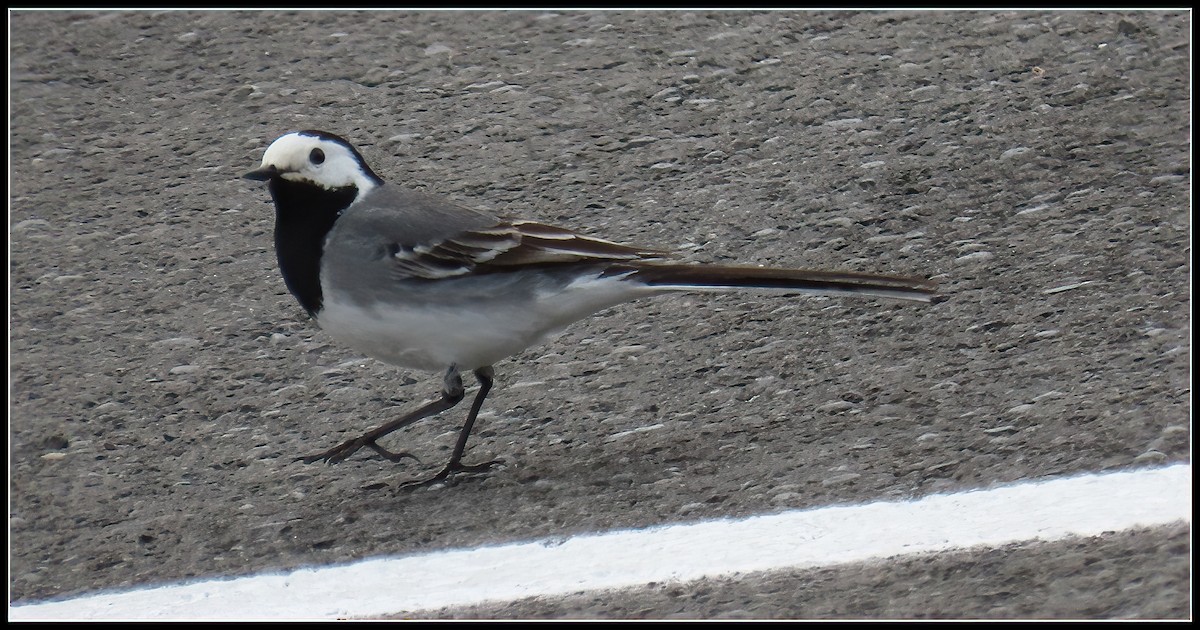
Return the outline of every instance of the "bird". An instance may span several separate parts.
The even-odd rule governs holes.
[[[338,464],[365,447],[394,463],[415,456],[405,451],[390,451],[377,440],[410,424],[453,408],[466,396],[462,375],[470,371],[480,384],[447,464],[434,476],[401,485],[423,486],[485,472],[505,462],[501,458],[469,466],[462,461],[469,437],[495,378],[494,364],[555,336],[570,324],[621,303],[665,293],[700,290],[775,289],[793,293],[854,294],[929,303],[937,284],[925,278],[855,272],[671,262],[670,250],[620,243],[536,220],[501,217],[411,188],[384,182],[349,141],[328,131],[300,130],[280,136],[265,149],[260,165],[243,176],[250,180],[265,181],[274,204],[274,247],[285,286],[320,329],[350,349],[394,366],[442,374],[440,396],[413,411],[319,453],[296,458],[300,462]]]

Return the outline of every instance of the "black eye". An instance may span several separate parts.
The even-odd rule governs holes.
[[[319,164],[323,163],[325,159],[325,155],[323,151],[318,148],[314,148],[310,153],[309,160],[314,164]]]

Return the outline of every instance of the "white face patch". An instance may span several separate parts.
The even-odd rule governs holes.
[[[289,133],[275,140],[264,153],[261,166],[276,168],[285,180],[309,182],[328,189],[356,186],[361,194],[375,187],[376,183],[367,173],[353,152],[340,143],[301,133]]]

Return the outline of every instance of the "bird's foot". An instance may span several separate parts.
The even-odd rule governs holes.
[[[430,486],[442,482],[451,482],[456,475],[476,475],[487,472],[493,468],[504,464],[504,460],[498,459],[475,465],[465,465],[460,462],[452,461],[438,473],[429,479],[412,481],[401,484],[397,488],[406,489],[413,489]]]
[[[312,455],[299,457],[295,460],[309,464],[324,460],[327,464],[334,465],[346,459],[364,447],[370,448],[389,461],[398,462],[403,459],[408,458],[421,462],[417,457],[407,452],[392,452],[377,444],[375,438],[365,435],[346,441],[324,452]]]

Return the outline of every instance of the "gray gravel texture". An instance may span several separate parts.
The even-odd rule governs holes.
[[[1190,14],[1186,12],[71,12],[10,12],[10,597],[18,602],[113,588],[598,530],[922,495],[1030,479],[1190,460]],[[932,305],[763,293],[689,294],[622,305],[569,329],[560,339],[504,362],[465,461],[504,458],[505,469],[455,485],[403,492],[397,486],[441,467],[466,409],[420,423],[387,441],[423,460],[395,464],[364,454],[333,467],[293,461],[352,437],[435,395],[440,378],[376,363],[337,346],[305,319],[274,268],[270,198],[260,184],[239,179],[277,135],[307,127],[349,137],[383,177],[498,213],[555,222],[608,238],[678,248],[684,259],[914,274],[938,279],[944,299]],[[1126,570],[1154,574],[1167,556],[1191,553],[1175,536],[1126,546]],[[1006,616],[970,594],[975,582],[953,580],[924,595],[957,600],[955,616]],[[850,617],[901,612],[886,608],[738,606],[746,614]],[[1188,609],[1185,588],[1127,605],[1122,616]],[[1009,608],[1012,616],[1062,616],[1061,608]],[[1114,611],[1082,605],[1064,616],[1102,617]],[[843,598],[871,587],[847,577]],[[697,605],[682,613],[720,617],[723,611]]]

